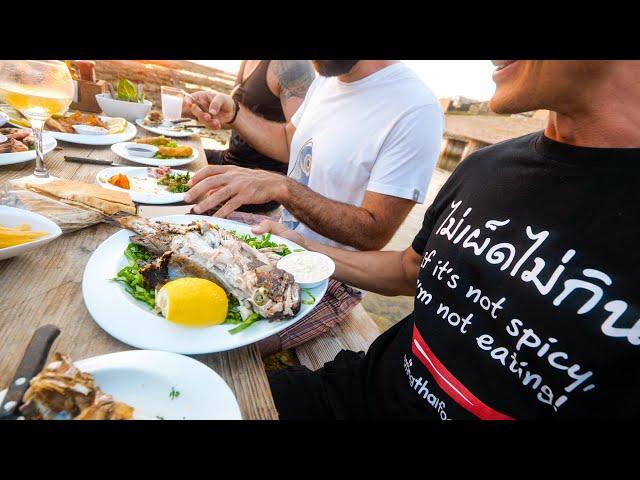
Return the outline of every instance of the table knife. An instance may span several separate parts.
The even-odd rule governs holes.
[[[45,325],[38,328],[34,333],[26,349],[19,366],[0,406],[0,420],[13,420],[18,418],[18,409],[22,402],[22,398],[29,387],[29,381],[43,369],[51,347],[54,341],[61,332],[56,326],[50,325]]]
[[[114,161],[92,158],[81,157],[71,156],[65,156],[64,157],[66,161],[78,163],[95,164],[99,165],[114,166],[125,166],[124,164],[118,163]]]

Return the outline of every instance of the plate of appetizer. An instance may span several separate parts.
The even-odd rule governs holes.
[[[184,193],[190,189],[187,183],[192,175],[189,171],[181,170],[175,170],[170,167],[114,167],[101,170],[96,177],[97,183],[103,187],[116,190],[127,191],[130,195],[132,200],[137,203],[154,204],[168,204],[182,202],[184,198]]]
[[[328,285],[328,277],[320,278],[313,288],[302,288],[295,280],[294,275],[275,266],[281,258],[304,249],[289,240],[268,234],[254,238],[249,225],[219,218],[194,215],[171,215],[151,220],[135,216],[122,217],[118,220],[123,229],[105,240],[94,252],[88,262],[83,276],[82,287],[85,305],[97,324],[115,338],[137,348],[169,351],[186,354],[202,354],[229,350],[251,344],[277,333],[305,317],[318,303],[325,293]]]
[[[77,111],[58,118],[49,118],[45,124],[45,130],[58,140],[79,144],[92,145],[111,145],[120,142],[124,142],[129,140],[137,135],[137,130],[135,126],[123,118],[115,117],[110,117]]]
[[[61,235],[61,230],[55,223],[43,216],[30,211],[17,208],[0,205],[0,260],[10,258],[22,254],[40,247]]]
[[[18,412],[27,420],[240,420],[241,414],[236,399],[224,380],[206,365],[191,358],[169,352],[142,350],[135,350],[102,355],[74,362],[68,355],[57,352],[41,372],[31,379],[29,388],[24,395]],[[6,394],[5,390],[0,393],[0,403]]]
[[[14,128],[8,127],[6,128],[0,128],[0,165],[7,165],[20,163],[30,161],[36,159],[35,144],[35,140],[30,129],[22,128]],[[56,139],[44,131],[43,138],[44,153],[46,154],[53,150],[57,144]]]
[[[162,167],[163,166],[172,167],[185,165],[193,161],[198,158],[198,151],[189,146],[180,144],[175,140],[162,136],[152,137],[139,138],[132,142],[127,142],[117,143],[111,146],[111,150],[119,156],[129,161],[146,165]]]
[[[170,137],[187,137],[195,134],[194,127],[184,123],[192,120],[190,119],[179,119],[182,121],[173,121],[165,120],[161,112],[153,109],[144,119],[136,119],[136,124],[140,127],[155,134]]]

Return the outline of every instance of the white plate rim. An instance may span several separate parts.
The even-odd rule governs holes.
[[[2,205],[0,205],[0,223],[2,223],[2,214],[5,212],[16,214],[19,218],[23,218],[25,223],[30,219],[35,219],[48,227],[50,235],[30,242],[0,249],[0,260],[4,260],[21,254],[26,253],[54,240],[63,233],[59,226],[48,218],[40,214],[19,208]]]
[[[195,135],[197,133],[193,131],[188,133],[183,131],[181,132],[177,132],[169,130],[162,128],[149,126],[144,124],[143,121],[145,119],[136,119],[135,122],[137,126],[142,128],[148,131],[159,135],[163,135],[169,137],[179,138],[183,138]]]
[[[100,177],[112,175],[118,173],[125,173],[129,172],[146,170],[150,167],[109,167],[100,171],[96,175],[96,183],[104,188],[125,192],[129,194],[134,202],[139,203],[155,205],[161,205],[182,202],[186,193],[174,193],[168,192],[164,194],[146,194],[120,188],[107,182],[100,181]],[[193,173],[186,170],[176,170],[181,173]]]
[[[191,157],[177,159],[156,159],[152,157],[142,157],[126,154],[124,150],[124,144],[135,143],[126,141],[127,142],[118,142],[110,146],[112,151],[112,152],[122,158],[131,162],[151,166],[161,167],[166,166],[173,167],[186,165],[194,161],[199,157],[199,153],[198,149],[192,147],[193,153]]]
[[[133,369],[137,367],[143,367],[136,370],[148,373],[157,371],[162,367],[161,362],[165,361],[173,366],[179,365],[184,369],[189,369],[198,376],[201,383],[213,386],[216,391],[216,398],[223,400],[227,413],[223,418],[212,416],[220,420],[242,420],[241,410],[234,394],[230,387],[219,374],[202,362],[187,356],[171,352],[152,350],[127,350],[119,352],[114,352],[87,358],[73,362],[79,369],[88,373],[94,374],[102,369],[116,366],[125,367],[129,366]],[[7,388],[0,392],[0,403],[6,394]]]
[[[35,160],[36,156],[35,150],[30,150],[26,152],[19,152],[0,154],[0,166],[29,162]],[[57,140],[47,132],[43,132],[43,139],[44,155],[45,155],[52,151],[57,147]]]
[[[316,299],[312,304],[302,304],[300,312],[292,320],[273,322],[258,322],[251,327],[234,335],[227,332],[235,326],[226,324],[202,328],[183,327],[169,322],[147,309],[143,304],[130,297],[119,283],[110,280],[121,266],[125,265],[123,252],[131,232],[123,229],[104,240],[95,250],[86,265],[82,281],[82,290],[85,306],[96,323],[111,336],[133,347],[145,349],[170,351],[187,355],[214,353],[231,350],[252,344],[288,328],[308,315],[324,296],[328,287],[328,279],[310,290]],[[172,222],[188,222],[200,219],[218,224],[227,229],[250,230],[251,226],[238,222],[199,215],[168,215],[152,219]],[[272,235],[272,241],[286,244],[291,249],[304,249],[290,240]],[[154,327],[156,337],[166,337],[159,339],[150,339],[149,332],[135,331],[135,327],[143,328],[150,325]],[[208,336],[226,335],[227,342],[213,341]],[[114,260],[108,267],[101,258],[106,253]],[[137,318],[137,322],[132,329],[131,318]],[[104,302],[109,302],[106,310]],[[163,322],[158,324],[152,322]]]

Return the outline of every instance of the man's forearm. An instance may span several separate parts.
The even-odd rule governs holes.
[[[240,104],[240,109],[236,118],[231,127],[235,129],[245,141],[246,141],[256,150],[264,155],[287,164],[289,160],[289,150],[290,140],[286,128],[286,124],[270,121],[253,113],[246,107]]]
[[[362,208],[328,199],[290,178],[286,177],[282,179],[283,185],[278,200],[298,220],[319,234],[341,243],[363,250],[376,250],[381,249],[378,232],[382,230],[372,215],[366,210]]]
[[[406,272],[406,261],[402,260],[406,252],[394,251],[380,251],[358,252],[331,247],[309,239],[305,239],[304,245],[307,249],[323,253],[333,259],[336,265],[336,269],[333,278],[358,288],[387,296],[404,295],[414,295],[417,271]]]

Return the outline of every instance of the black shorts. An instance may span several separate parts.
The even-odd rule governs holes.
[[[365,401],[364,376],[364,352],[357,352],[342,350],[333,361],[325,363],[324,367],[314,372],[303,366],[296,366],[269,374],[269,381],[277,410],[281,420],[320,420],[363,419],[368,417]]]
[[[254,204],[244,205],[237,209],[238,211],[242,212],[260,214],[265,214],[277,209],[280,205],[278,202],[272,201],[264,204]],[[225,150],[205,150],[208,163],[214,165],[234,165],[234,164],[227,162],[224,157]]]

